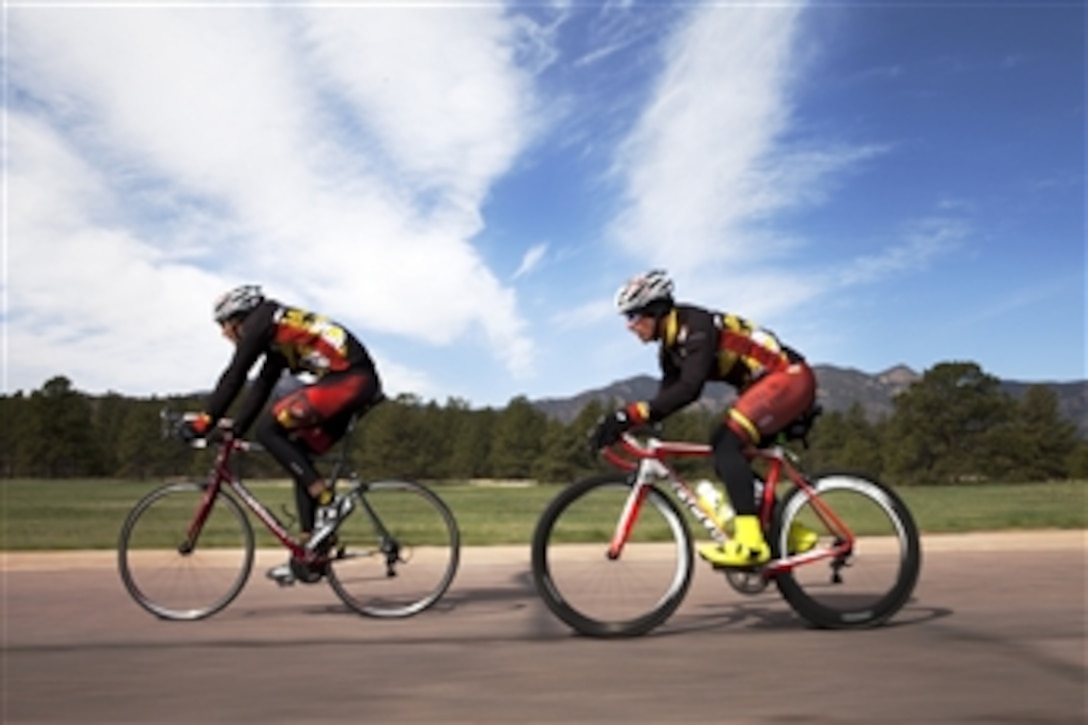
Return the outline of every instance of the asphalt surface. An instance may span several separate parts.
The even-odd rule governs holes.
[[[710,569],[699,567],[689,597],[665,626],[642,638],[604,641],[575,636],[542,607],[530,584],[527,547],[467,549],[453,587],[436,607],[408,620],[374,620],[349,613],[326,584],[280,589],[256,572],[239,598],[215,617],[195,623],[160,622],[130,601],[117,575],[113,552],[3,554],[0,722],[608,722],[795,722],[1086,723],[1086,536],[1084,531],[923,538],[924,564],[915,597],[888,625],[861,632],[814,631],[796,617],[773,588],[750,598],[734,592]],[[262,552],[260,568],[275,560]]]

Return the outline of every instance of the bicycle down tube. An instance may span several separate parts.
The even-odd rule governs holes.
[[[611,449],[602,450],[603,456],[618,468],[635,472],[635,482],[617,524],[608,552],[609,559],[618,559],[638,517],[638,513],[646,497],[646,489],[656,480],[664,481],[714,540],[721,543],[729,538],[714,522],[699,500],[679,477],[659,456],[709,456],[713,449],[703,444],[668,442],[650,439],[645,448],[637,446],[626,436],[619,441],[622,448],[639,460],[633,462]],[[847,557],[853,550],[855,536],[837,514],[826,505],[801,474],[788,464],[783,453],[777,450],[752,449],[751,458],[765,461],[769,467],[759,504],[759,516],[765,528],[770,526],[776,503],[776,489],[784,471],[787,478],[806,493],[820,519],[837,537],[836,544],[828,548],[784,556],[770,562],[762,569],[762,576],[767,577],[790,571],[797,566],[822,559]]]
[[[297,558],[304,558],[309,552],[293,539],[280,521],[253,495],[239,478],[232,475],[228,467],[229,460],[235,451],[254,451],[260,448],[254,443],[233,439],[221,445],[209,476],[205,495],[189,529],[187,543],[189,549],[194,548],[203,526],[224,483],[230,488],[266,527],[273,536]]]

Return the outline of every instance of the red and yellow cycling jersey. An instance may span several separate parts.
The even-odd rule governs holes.
[[[349,333],[342,327],[323,316],[295,308],[281,307],[273,317],[274,330],[273,347],[284,359],[289,370],[293,372],[307,372],[319,376],[331,371],[342,371],[351,366],[351,352],[349,348]]]
[[[662,320],[659,355],[662,379],[657,395],[647,403],[639,404],[646,420],[659,420],[696,400],[708,381],[725,381],[742,392],[767,373],[783,370],[792,362],[801,360],[800,356],[780,343],[774,334],[737,315],[712,311],[689,305],[676,305]]]
[[[755,326],[746,319],[736,315],[723,313],[713,313],[715,323],[719,330],[718,368],[721,380],[729,380],[731,374],[738,383],[738,387],[743,388],[767,372],[778,370],[789,364],[789,358],[775,335],[769,331]]]

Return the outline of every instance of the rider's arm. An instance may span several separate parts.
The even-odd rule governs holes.
[[[651,422],[659,421],[676,411],[697,400],[716,365],[719,333],[711,315],[701,310],[691,310],[685,323],[687,328],[684,337],[677,344],[681,351],[680,362],[674,363],[670,356],[663,354],[661,360],[663,377],[661,386],[656,396],[646,403],[647,419]]]
[[[273,327],[271,316],[275,306],[268,305],[269,309],[259,308],[249,315],[244,322],[239,340],[231,360],[208,399],[205,413],[209,416],[209,423],[213,424],[223,416],[244,385],[249,371],[261,356],[266,352]]]
[[[235,434],[240,437],[244,435],[259,413],[265,402],[271,394],[283,371],[286,367],[286,362],[282,355],[275,353],[269,353],[265,359],[259,374],[253,382],[237,412],[233,426]]]

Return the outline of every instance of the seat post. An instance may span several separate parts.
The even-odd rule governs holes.
[[[345,432],[340,443],[340,451],[336,461],[334,464],[330,483],[334,482],[338,480],[347,473],[348,467],[349,453],[354,431],[357,424],[364,411],[359,411],[352,415]]]

